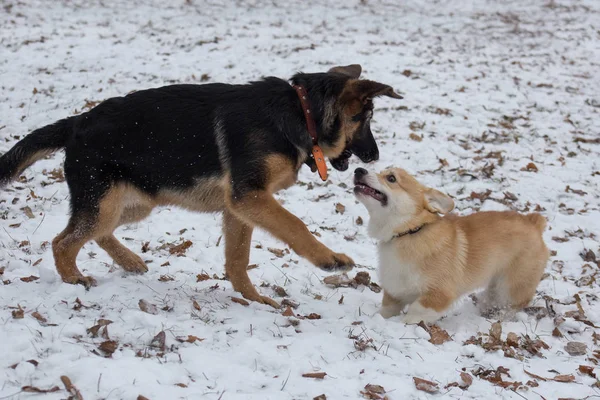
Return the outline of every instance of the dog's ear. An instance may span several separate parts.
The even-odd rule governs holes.
[[[424,192],[425,202],[425,206],[429,212],[435,213],[446,214],[454,209],[454,202],[452,198],[445,194],[435,189],[429,188]]]
[[[332,73],[339,73],[351,77],[349,78],[358,79],[360,76],[362,71],[362,67],[358,64],[350,64],[352,65],[342,66],[337,66],[332,68],[327,72]]]
[[[394,92],[393,87],[381,83],[369,80],[353,80],[347,83],[341,98],[342,103],[346,103],[347,104],[358,100],[362,106],[363,104],[377,96],[385,96],[398,99],[402,99],[403,97]]]

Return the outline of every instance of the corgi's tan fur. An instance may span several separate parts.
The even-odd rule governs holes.
[[[405,323],[434,322],[462,295],[483,287],[487,287],[481,302],[483,310],[498,307],[522,308],[532,300],[548,260],[549,252],[541,236],[546,224],[545,218],[539,214],[522,215],[516,212],[481,212],[462,217],[449,213],[454,207],[454,201],[447,195],[421,184],[402,168],[389,168],[376,175],[360,168],[355,171],[355,195],[368,209],[370,216],[368,227],[370,236],[378,240],[380,281],[384,291],[381,314],[386,318],[398,315],[408,306],[404,319]]]

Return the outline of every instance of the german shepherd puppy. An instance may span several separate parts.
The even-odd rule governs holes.
[[[38,160],[60,149],[65,148],[64,171],[70,193],[70,219],[68,225],[51,243],[57,270],[64,282],[83,285],[87,288],[95,284],[94,278],[81,274],[76,264],[77,254],[86,242],[93,240],[127,271],[141,273],[148,271],[144,261],[116,239],[113,232],[118,226],[139,221],[147,217],[155,206],[174,205],[200,212],[223,212],[223,228],[225,240],[226,273],[234,289],[250,300],[278,307],[272,299],[260,295],[249,279],[247,271],[253,227],[260,227],[287,244],[298,254],[322,269],[352,268],[353,260],[345,254],[335,253],[315,239],[301,220],[283,208],[272,194],[295,183],[298,171],[303,164],[314,164],[311,154],[312,142],[298,94],[288,81],[273,77],[243,85],[232,85],[219,83],[199,85],[175,85],[135,92],[126,96],[108,99],[86,113],[64,119],[32,132],[0,158],[0,186],[19,176],[23,170]],[[318,144],[335,169],[348,169],[348,158],[353,154],[366,163],[377,160],[380,154],[370,128],[374,97],[382,95],[401,99],[390,86],[367,80],[358,80],[362,69],[358,64],[333,68],[326,73],[298,73],[291,78],[292,84],[303,86],[307,91],[318,133]]]

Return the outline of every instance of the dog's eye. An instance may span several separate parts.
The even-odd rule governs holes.
[[[396,177],[393,175],[391,174],[387,176],[387,181],[393,183],[397,182],[396,181]]]

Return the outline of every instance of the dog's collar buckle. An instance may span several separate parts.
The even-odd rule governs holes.
[[[296,91],[300,100],[307,126],[307,129],[311,137],[313,146],[312,149],[312,156],[316,165],[316,170],[318,171],[320,178],[324,181],[326,181],[328,177],[328,173],[324,155],[318,143],[318,137],[314,120],[312,114],[307,91],[303,86],[297,85],[293,85],[293,87]]]

